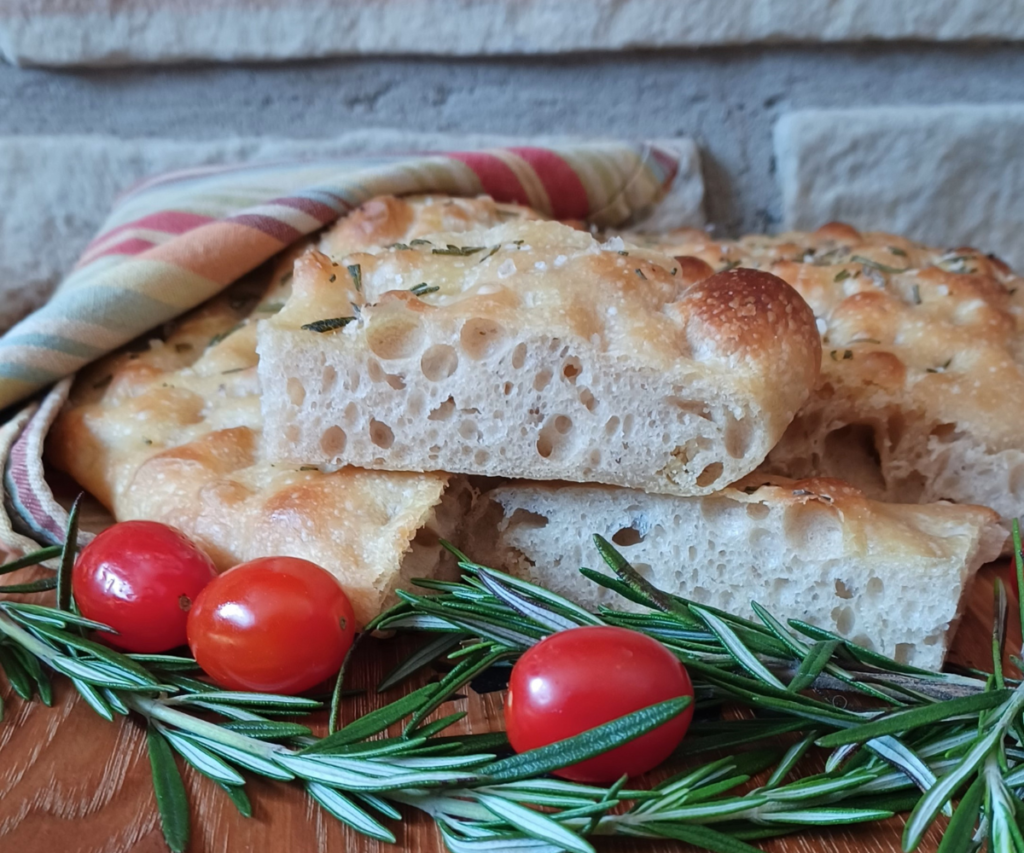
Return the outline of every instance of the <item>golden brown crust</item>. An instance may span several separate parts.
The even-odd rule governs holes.
[[[450,479],[446,474],[413,475],[345,469],[331,473],[291,466],[283,467],[259,457],[261,421],[256,371],[255,322],[278,311],[290,292],[291,266],[305,246],[289,251],[276,267],[253,276],[181,320],[165,339],[108,357],[81,373],[70,400],[48,437],[48,460],[70,473],[121,520],[143,518],[171,523],[199,541],[221,569],[261,555],[286,554],[307,558],[333,571],[347,588],[361,623],[375,616],[407,569],[425,575],[437,569],[437,535],[450,533],[435,513]],[[384,199],[364,206],[324,237],[352,245],[410,235],[427,223],[461,218],[490,224],[504,217],[492,200],[460,200],[457,213],[448,206],[417,200]],[[423,530],[433,531],[434,547],[422,549],[415,538]]]
[[[443,470],[480,474],[603,482],[682,494],[705,493],[750,471],[776,441],[812,388],[821,358],[813,316],[799,295],[778,277],[755,271],[732,272],[704,280],[705,262],[694,259],[684,265],[671,256],[612,240],[607,243],[558,223],[518,218],[496,227],[459,233],[444,232],[378,249],[331,256],[313,251],[297,261],[291,300],[259,330],[268,454],[276,458],[399,470]],[[678,421],[678,409],[648,412],[630,391],[624,400],[612,401],[614,383],[640,385],[651,406],[664,397],[694,408],[704,404],[721,432],[732,422],[714,410],[715,405],[741,423],[729,448]],[[459,411],[474,418],[463,434],[423,440],[430,426],[423,418],[450,395]],[[519,385],[515,359],[500,361],[516,349],[533,358],[550,345],[552,364],[536,364],[536,382]],[[548,417],[575,431],[573,455],[549,452]],[[563,357],[576,359],[571,390],[550,382]],[[452,371],[439,378],[420,366],[440,350],[448,353]],[[627,407],[651,434],[614,435]],[[327,364],[332,376],[368,376],[369,382],[346,381],[323,388],[318,374]],[[492,398],[475,389],[499,373],[507,389]],[[326,335],[317,332],[324,324],[348,317],[347,325]],[[473,374],[473,364],[487,362],[486,376]],[[651,459],[640,459],[640,444],[650,450]],[[329,440],[331,429],[345,437]],[[372,432],[382,420],[385,432]]]
[[[1021,282],[1003,262],[969,247],[941,251],[885,232],[862,233],[844,223],[829,223],[816,231],[720,241],[694,229],[649,240],[657,249],[700,258],[714,268],[739,264],[771,272],[787,281],[804,297],[816,315],[823,346],[822,370],[815,392],[768,460],[769,469],[798,476],[816,473],[853,477],[876,498],[902,502],[947,499],[993,506],[1006,517],[1016,513],[1024,496],[1024,443],[1017,425],[1024,402],[1024,293]]]

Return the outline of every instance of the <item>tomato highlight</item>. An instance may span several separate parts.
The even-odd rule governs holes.
[[[110,626],[117,634],[102,633],[102,640],[118,648],[135,653],[159,653],[184,645],[186,641],[186,625],[190,608],[204,587],[218,575],[211,559],[185,535],[171,526],[151,521],[126,521],[115,524],[98,534],[79,554],[72,571],[72,593],[82,616]]]
[[[560,741],[649,706],[673,698],[693,695],[693,688],[685,668],[666,647],[646,635],[618,627],[581,627],[553,634],[526,651],[514,665],[505,702],[505,721],[509,742],[518,753]],[[692,704],[676,718],[622,746],[560,770],[554,774],[573,781],[592,784],[610,784],[624,775],[637,776],[654,768],[673,752],[685,735],[693,715]]]
[[[264,557],[225,571],[201,593],[188,615],[188,643],[199,666],[219,685],[225,689],[289,694],[296,694],[310,689],[337,672],[355,638],[355,614],[343,588],[334,576],[313,562],[291,557]]]

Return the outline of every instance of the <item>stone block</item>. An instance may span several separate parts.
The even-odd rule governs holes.
[[[784,115],[775,125],[774,142],[784,228],[811,229],[830,220],[843,220],[861,229],[897,232],[933,245],[955,247],[968,245],[997,254],[1019,270],[1024,270],[1024,175],[1024,104],[1004,105],[802,110]]]
[[[873,40],[963,41],[1024,39],[1024,9],[1018,0],[834,0],[812,3],[799,0],[526,0],[312,0],[148,0],[88,2],[77,0],[7,0],[0,12],[0,54],[18,64],[66,65],[125,64],[156,62],[271,60],[371,54],[504,55],[788,42],[792,43]]]

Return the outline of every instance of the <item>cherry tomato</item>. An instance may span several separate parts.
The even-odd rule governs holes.
[[[523,654],[513,668],[505,704],[505,719],[509,742],[518,753],[562,740],[646,707],[676,697],[693,696],[693,688],[685,668],[675,656],[655,640],[637,632],[615,627],[581,627],[550,635]],[[650,732],[605,753],[554,772],[558,775],[577,782],[608,784],[624,775],[633,776],[646,772],[664,761],[681,741],[690,724],[693,708],[692,704],[678,716]]]
[[[227,689],[293,694],[307,690],[338,671],[354,639],[356,625],[352,607],[340,583],[330,573],[312,562],[292,557],[265,557],[235,567],[217,577],[197,599],[188,617],[188,643],[198,663],[218,684]]]
[[[102,640],[121,649],[142,653],[162,652],[185,644],[188,613],[199,592],[218,575],[213,562],[197,545],[174,527],[151,521],[125,521],[106,528],[82,550],[72,570],[72,589],[75,601],[83,616],[108,625],[117,631],[116,635],[103,633]]]

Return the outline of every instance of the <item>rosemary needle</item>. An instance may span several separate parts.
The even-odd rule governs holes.
[[[402,602],[373,621],[374,629],[427,631],[438,634],[387,675],[381,688],[390,688],[443,655],[456,663],[447,675],[345,725],[325,738],[314,738],[307,727],[274,717],[306,714],[319,704],[304,698],[220,691],[184,673],[196,667],[190,658],[174,655],[126,655],[87,639],[85,631],[105,628],[76,614],[66,585],[75,536],[73,512],[64,550],[48,547],[0,568],[0,574],[62,555],[59,579],[35,585],[39,590],[59,587],[60,608],[0,600],[0,665],[18,696],[50,701],[52,673],[65,674],[88,704],[106,719],[131,712],[144,717],[162,828],[170,849],[181,852],[188,845],[189,811],[172,751],[224,790],[244,817],[253,813],[239,771],[301,785],[321,808],[359,833],[390,842],[395,835],[380,819],[400,820],[399,804],[423,810],[437,821],[452,853],[498,853],[513,847],[590,852],[589,834],[681,840],[712,851],[754,852],[747,840],[816,827],[885,820],[897,809],[912,810],[902,843],[913,851],[940,811],[953,813],[942,852],[971,848],[984,839],[992,850],[1022,850],[1020,795],[1024,788],[1024,753],[1015,740],[1024,727],[1024,685],[1001,670],[1006,595],[997,595],[993,676],[922,673],[801,622],[786,627],[759,606],[757,622],[707,608],[654,588],[603,538],[596,543],[613,576],[584,569],[584,576],[648,608],[642,614],[605,608],[595,615],[540,587],[472,562],[451,547],[465,575],[459,582],[422,581],[430,595],[401,594]],[[739,744],[762,747],[716,758],[647,790],[583,785],[546,776],[553,769],[621,745],[670,719],[687,704],[681,700],[650,707],[551,746],[510,757],[502,734],[443,736],[445,728],[465,716],[459,711],[428,723],[426,718],[494,662],[512,660],[550,632],[583,625],[617,625],[650,634],[689,665],[700,709],[714,710],[724,702],[748,708],[748,719],[700,721],[681,750],[689,755]],[[831,750],[825,774],[806,775],[812,745]],[[748,789],[753,774],[773,767],[767,787]],[[821,691],[845,693],[843,708],[822,700]],[[481,249],[451,246],[438,253],[469,254]],[[380,737],[393,724],[403,724],[402,736]],[[1024,567],[1017,543],[1018,584],[1024,587]],[[340,681],[333,704],[344,701]]]

